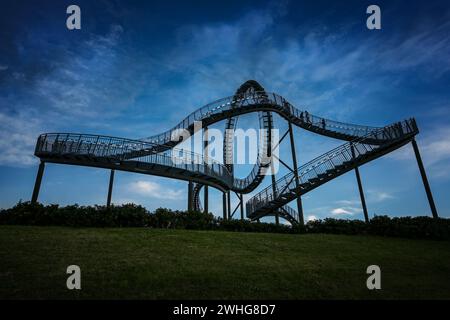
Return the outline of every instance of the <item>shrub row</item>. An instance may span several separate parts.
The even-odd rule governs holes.
[[[50,226],[90,227],[139,227],[150,226],[150,217],[147,210],[142,206],[131,204],[127,204],[119,206],[112,206],[108,208],[105,206],[85,206],[73,205],[62,207],[55,205],[51,205],[45,206],[39,203],[33,204],[26,202],[24,203],[19,203],[12,208],[0,211],[0,224],[25,225]]]
[[[358,220],[348,220],[328,218],[320,220],[309,221],[306,225],[306,232],[311,233],[325,233],[353,235],[360,234],[367,234],[384,236],[427,239],[446,240],[450,240],[450,219],[446,219],[442,218],[436,219],[421,216],[417,217],[397,217],[391,218],[387,216],[376,216],[368,223]]]
[[[219,230],[249,232],[296,233],[324,233],[353,235],[360,234],[366,234],[397,237],[450,240],[450,219],[434,219],[430,217],[402,217],[390,218],[386,216],[376,216],[367,224],[359,220],[348,220],[328,218],[323,220],[310,221],[304,226],[277,225],[272,223],[251,222],[247,220],[223,220],[212,215],[198,212],[174,211],[167,209],[160,208],[151,213],[141,206],[133,204],[126,204],[119,206],[80,206],[76,205],[61,207],[54,205],[33,204],[26,202],[19,203],[11,209],[0,210],[0,224],[51,226],[89,227],[144,227],[205,230]]]

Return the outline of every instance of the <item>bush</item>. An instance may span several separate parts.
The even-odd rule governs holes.
[[[375,216],[370,222],[368,226],[368,230],[370,234],[385,236],[389,236],[411,238],[423,238],[427,239],[450,240],[450,220],[441,218],[436,219],[429,217],[398,217],[390,218],[387,216]]]
[[[150,218],[148,211],[141,206],[133,204],[126,204],[119,206],[113,206],[109,207],[103,206],[82,206],[74,205],[63,207],[56,205],[51,205],[45,206],[41,204],[32,204],[29,202],[19,203],[12,208],[0,211],[0,224],[27,225],[50,226],[90,227],[140,227],[149,226]]]
[[[375,216],[368,224],[359,220],[348,220],[328,218],[320,220],[309,221],[306,225],[306,232],[313,233],[348,234],[348,235],[363,234],[368,234],[382,236],[443,240],[450,240],[450,220],[441,218],[437,219],[429,217],[396,217],[392,218],[385,216]]]
[[[206,214],[199,212],[193,211],[189,212],[185,211],[173,211],[169,209],[161,208],[157,208],[154,213],[150,215],[150,226],[158,228],[198,229],[207,230],[214,229],[217,225],[217,221],[215,217],[211,214]]]
[[[343,234],[352,235],[359,234],[363,234],[367,232],[367,225],[363,221],[357,220],[347,220],[341,219],[327,218],[323,220],[315,220],[307,222],[306,227],[306,231],[310,233],[324,233]]]
[[[398,237],[446,240],[450,240],[450,219],[434,219],[430,217],[403,217],[391,218],[387,216],[375,216],[368,224],[359,220],[348,220],[328,218],[321,220],[309,221],[305,226],[297,225],[292,226],[288,225],[270,223],[252,222],[248,220],[223,220],[212,215],[199,212],[175,211],[163,208],[156,209],[154,213],[148,212],[144,207],[133,204],[126,204],[118,206],[82,206],[74,205],[62,207],[55,205],[32,204],[28,202],[23,203],[19,202],[15,207],[0,211],[0,224],[51,226],[89,227],[144,227],[207,230],[220,230],[242,232],[298,233],[323,233],[352,235],[363,234]]]

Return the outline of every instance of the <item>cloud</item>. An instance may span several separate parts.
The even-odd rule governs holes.
[[[182,190],[174,190],[166,187],[154,182],[138,180],[129,184],[129,191],[136,193],[140,195],[151,197],[159,199],[178,200],[184,196],[185,192]]]
[[[295,105],[337,120],[347,120],[368,105],[369,95],[388,90],[411,78],[404,76],[404,72],[414,70],[430,76],[424,77],[423,81],[430,81],[443,75],[446,70],[450,70],[450,62],[445,54],[450,48],[449,39],[442,40],[442,34],[449,29],[449,24],[420,26],[409,34],[395,32],[378,37],[356,39],[348,36],[351,27],[344,27],[329,33],[318,28],[309,28],[307,33],[285,33],[289,26],[283,18],[286,10],[273,11],[262,8],[251,11],[235,20],[218,23],[182,26],[178,29],[177,42],[160,64],[172,66],[167,70],[183,77],[183,86],[169,95],[168,105],[177,105],[181,98],[193,109],[216,98],[231,94],[239,84],[248,79],[252,78],[270,86],[269,90],[280,93]],[[173,115],[176,122],[187,111],[182,110]],[[386,80],[391,84],[391,88],[386,88]]]
[[[337,201],[336,202],[336,203],[341,205],[344,206],[351,206],[356,205],[360,203],[360,200],[339,200]]]
[[[411,35],[398,43],[398,39],[393,37],[388,41],[389,49],[383,50],[379,57],[380,61],[385,61],[382,65],[386,70],[401,70],[414,68],[419,66],[424,68],[428,74],[437,77],[441,76],[450,70],[450,65],[447,52],[450,50],[450,38],[442,35],[447,33],[450,28],[450,23],[448,21],[440,25],[434,26],[426,26],[425,28],[416,30]],[[390,45],[396,40],[398,44],[394,46]]]
[[[3,71],[8,70],[9,67],[4,65],[0,65],[0,71]]]
[[[394,199],[395,197],[391,194],[386,192],[380,191],[369,190],[368,192],[370,195],[373,201],[381,202],[390,199]]]
[[[349,36],[346,27],[330,32],[318,28],[308,28],[307,32],[291,32],[293,27],[284,16],[289,12],[284,4],[276,7],[262,7],[248,11],[234,19],[202,24],[181,25],[167,47],[163,48],[164,54],[149,53],[147,47],[127,43],[127,30],[114,23],[105,34],[91,34],[74,45],[63,40],[57,47],[41,33],[27,37],[22,41],[18,53],[27,52],[29,56],[20,57],[32,59],[29,50],[43,48],[47,52],[58,52],[54,59],[48,59],[47,66],[34,73],[15,66],[14,84],[32,83],[24,97],[29,113],[34,113],[36,129],[56,131],[62,128],[108,128],[114,136],[128,131],[137,137],[145,137],[169,128],[193,110],[218,98],[230,95],[244,81],[251,78],[261,81],[269,90],[281,93],[295,105],[337,120],[346,120],[366,106],[368,94],[386,88],[386,74],[397,79],[407,78],[400,72],[421,68],[434,79],[450,68],[450,63],[445,54],[450,47],[448,38],[441,39],[442,34],[450,28],[448,23],[432,27],[426,26],[407,35],[387,35],[383,41],[376,37],[361,39],[355,47],[355,39]],[[21,145],[21,138],[13,143],[6,134],[0,134],[8,154],[0,159],[0,165]],[[450,142],[430,142],[430,150],[438,150],[438,157],[448,159]],[[23,101],[13,96],[6,103],[17,108]],[[113,120],[133,122],[133,127],[112,125]],[[13,156],[19,165],[30,164],[29,156],[24,159]],[[36,131],[26,133],[26,140],[36,139]],[[18,130],[8,134],[25,134]],[[19,147],[31,150],[29,144]],[[143,95],[147,100],[140,105]],[[5,115],[15,117],[12,112]]]
[[[428,173],[432,176],[442,178],[450,178],[449,164],[450,158],[450,126],[440,125],[437,128],[427,131],[425,136],[421,137],[418,143],[421,156]],[[410,145],[406,145],[397,151],[387,156],[390,158],[397,160],[408,160],[412,166],[417,167],[417,166],[413,149]]]
[[[32,165],[38,162],[37,161],[33,154],[36,141],[38,135],[40,122],[32,116],[25,114],[18,113],[16,116],[10,116],[0,111],[0,149],[2,150],[0,153],[0,164],[17,167]]]
[[[34,89],[37,93],[39,99],[46,102],[45,109],[55,112],[66,121],[71,121],[75,117],[82,118],[86,121],[100,117],[104,119],[111,118],[128,105],[133,103],[139,77],[139,73],[128,61],[131,57],[120,48],[123,29],[120,25],[112,25],[107,35],[92,35],[80,44],[77,52],[67,48],[67,60],[55,62],[56,67],[52,71],[36,80],[34,84]],[[135,81],[126,81],[135,76]],[[131,71],[133,75],[129,76]]]
[[[350,207],[341,207],[339,208],[335,208],[331,210],[331,214],[334,215],[348,215],[352,216],[353,215],[358,214],[362,211],[361,210],[360,208]]]
[[[306,219],[306,221],[311,221],[318,220],[317,216],[313,215],[308,215]]]
[[[120,46],[123,29],[118,25],[112,25],[105,35],[90,35],[76,47],[61,41],[64,58],[55,54],[54,59],[48,61],[48,66],[32,77],[30,71],[24,66],[17,66],[18,71],[13,73],[9,80],[13,91],[6,91],[7,85],[0,89],[0,103],[2,107],[0,115],[0,144],[2,151],[0,158],[0,165],[23,167],[36,163],[33,153],[38,134],[48,131],[56,132],[61,131],[76,131],[80,127],[90,127],[98,129],[109,125],[110,121],[122,111],[132,104],[139,91],[149,87],[142,85],[144,81],[137,70],[139,66],[130,63],[131,56],[121,51]],[[39,35],[39,43],[48,51],[45,36]],[[31,40],[27,38],[21,46],[33,48],[36,44],[26,42]],[[40,69],[41,60],[33,62],[36,69]],[[34,59],[32,55],[26,59]]]

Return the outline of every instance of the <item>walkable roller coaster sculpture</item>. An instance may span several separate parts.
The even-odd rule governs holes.
[[[221,99],[202,107],[189,115],[175,127],[163,133],[147,138],[137,140],[97,135],[65,133],[47,133],[39,135],[34,154],[41,159],[32,196],[32,203],[37,201],[41,182],[46,162],[111,169],[107,202],[110,206],[115,169],[119,170],[173,178],[189,182],[188,193],[188,210],[208,211],[208,186],[216,188],[223,193],[223,219],[231,219],[239,207],[241,219],[244,219],[243,195],[253,191],[259,186],[272,164],[271,150],[289,134],[293,165],[292,169],[280,159],[290,172],[278,180],[272,175],[272,184],[246,201],[246,217],[254,221],[266,216],[274,216],[278,224],[280,216],[293,224],[304,224],[301,196],[323,184],[351,170],[355,170],[365,221],[369,221],[359,170],[360,166],[397,149],[410,142],[413,147],[433,217],[438,218],[437,212],[415,138],[419,131],[415,119],[412,118],[383,127],[371,127],[334,121],[309,114],[307,111],[300,111],[278,94],[266,92],[257,81],[250,80],[244,83],[233,96]],[[260,143],[263,152],[258,153],[257,161],[249,175],[244,178],[234,177],[233,154],[233,135],[225,134],[223,149],[224,164],[208,158],[175,148],[182,140],[174,138],[174,133],[182,128],[194,134],[194,122],[201,121],[205,128],[220,121],[226,121],[226,130],[234,131],[238,115],[257,112],[261,129],[266,133]],[[346,141],[344,144],[297,168],[296,155],[292,124],[314,133]],[[278,141],[272,141],[273,113],[277,113],[288,122],[288,129]],[[239,203],[231,213],[230,192],[234,192],[239,199]],[[181,162],[173,161],[173,152],[183,156],[189,153],[189,160]],[[199,193],[204,187],[204,208],[202,208]],[[296,199],[297,211],[286,205]]]

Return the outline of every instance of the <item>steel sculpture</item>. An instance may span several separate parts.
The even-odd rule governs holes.
[[[438,218],[437,211],[415,138],[419,132],[415,119],[411,118],[382,127],[372,127],[338,122],[313,115],[304,110],[299,110],[278,94],[266,92],[262,86],[253,79],[244,83],[232,96],[215,101],[193,112],[170,130],[157,135],[142,139],[130,139],[108,136],[70,133],[46,133],[39,136],[36,143],[35,154],[41,160],[32,196],[32,203],[37,201],[46,162],[111,169],[108,192],[107,205],[111,203],[114,175],[116,170],[173,178],[188,181],[188,210],[203,211],[199,193],[204,187],[204,210],[208,212],[208,187],[216,188],[223,193],[223,219],[231,219],[240,208],[240,218],[244,220],[244,207],[247,218],[257,221],[266,216],[275,216],[277,224],[280,216],[293,224],[304,223],[301,196],[323,184],[349,171],[355,170],[365,221],[370,221],[365,200],[359,167],[411,142],[413,147],[433,217]],[[257,112],[260,128],[267,132],[262,140],[256,163],[248,176],[244,178],[238,178],[234,176],[232,135],[225,134],[223,147],[224,163],[176,147],[181,141],[176,134],[182,129],[194,134],[195,121],[202,121],[204,128],[221,121],[225,121],[227,132],[233,133],[240,115]],[[298,167],[294,140],[293,125],[317,134],[346,141],[344,144]],[[243,195],[252,192],[258,187],[273,164],[271,151],[288,135],[290,140],[292,159],[292,168],[283,159],[278,159],[290,172],[277,180],[272,174],[272,184],[259,192],[247,201],[244,206]],[[280,115],[288,124],[288,129],[278,141],[272,141],[273,113]],[[239,199],[238,206],[231,212],[230,199],[233,191]],[[297,211],[287,205],[294,199],[297,204]],[[175,154],[186,161],[173,161]]]

